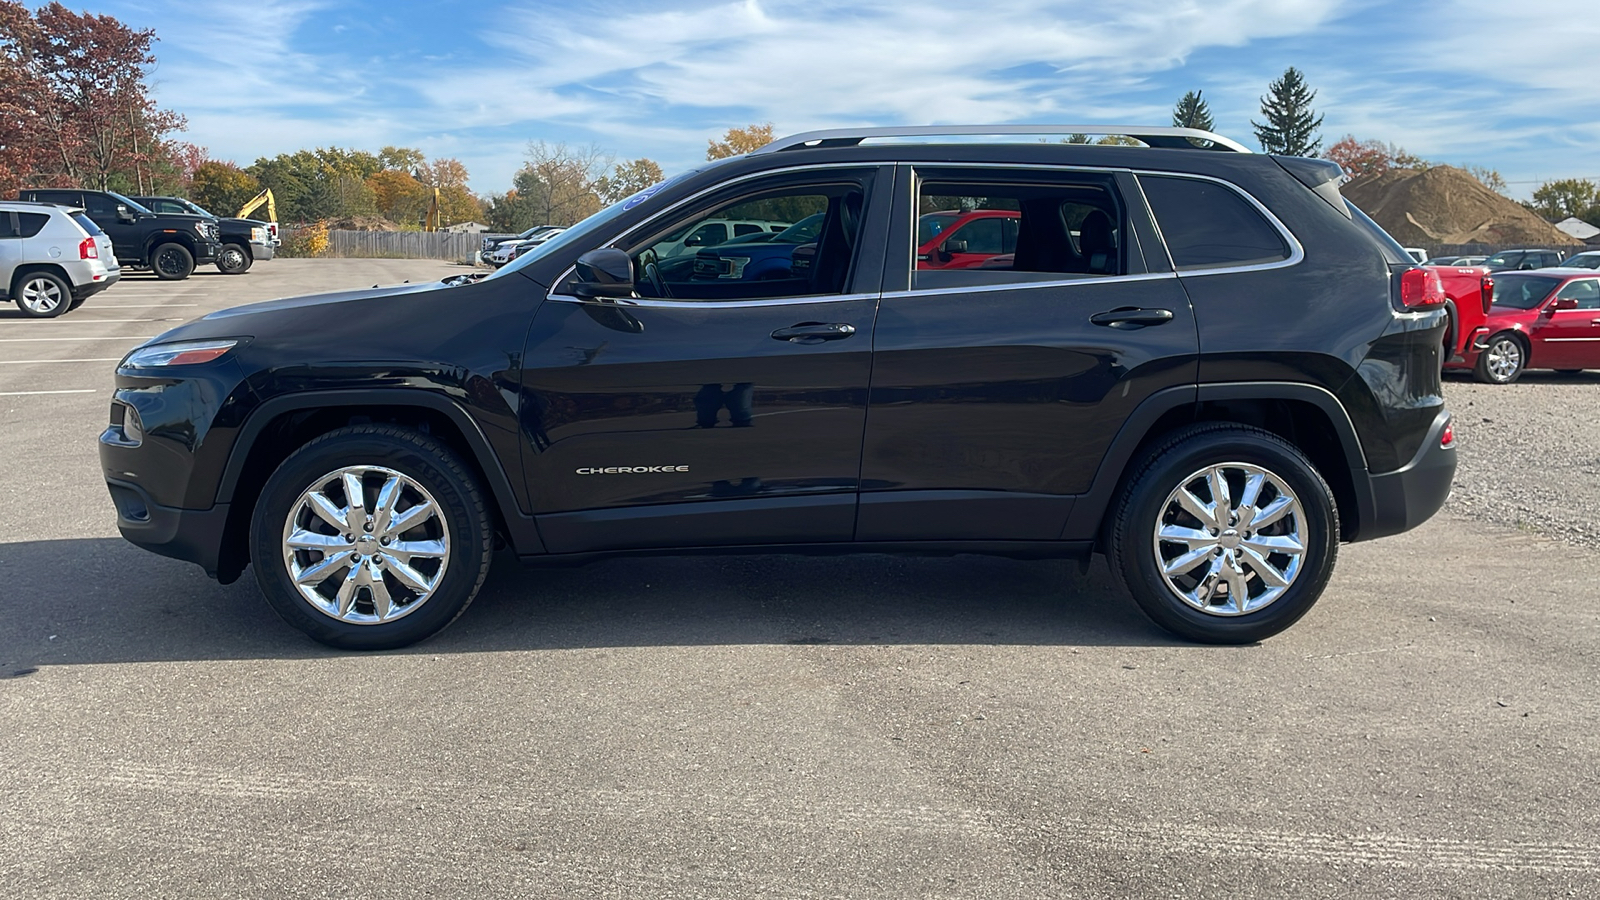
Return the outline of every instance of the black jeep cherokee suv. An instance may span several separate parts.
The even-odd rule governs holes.
[[[1282,631],[1310,609],[1329,579],[1339,545],[1414,528],[1443,505],[1456,463],[1441,391],[1442,291],[1386,234],[1340,196],[1335,164],[1251,154],[1221,136],[1180,129],[1117,129],[1145,146],[936,141],[940,136],[1107,131],[1087,128],[969,127],[809,133],[678,176],[595,215],[491,276],[270,301],[219,312],[172,330],[125,357],[100,452],[122,533],[139,546],[197,563],[225,583],[253,562],[262,592],[281,616],[319,641],[351,649],[403,646],[445,628],[472,600],[500,542],[530,561],[630,552],[747,551],[984,553],[1079,558],[1102,551],[1139,605],[1164,628],[1202,642],[1251,642]],[[776,250],[788,263],[746,279],[740,244],[697,250],[716,265],[662,266],[684,230],[710,217],[794,222],[821,215],[812,239]],[[993,241],[976,230],[949,253],[981,254],[970,268],[935,268],[917,256],[951,214],[993,208]]]

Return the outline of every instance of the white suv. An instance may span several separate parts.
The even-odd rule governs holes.
[[[120,278],[121,271],[108,236],[81,210],[52,204],[21,201],[0,201],[0,300],[12,299],[25,314],[35,317],[54,317],[76,307],[90,296],[111,286]]]

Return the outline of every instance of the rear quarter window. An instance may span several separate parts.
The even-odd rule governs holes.
[[[98,236],[104,234],[95,222],[83,213],[75,213],[71,216],[77,224],[85,230],[88,235],[93,236]]]
[[[40,213],[18,212],[18,221],[21,237],[26,238],[34,237],[40,233],[48,222],[50,217],[48,214]]]
[[[1233,189],[1217,182],[1181,177],[1140,175],[1140,182],[1165,241],[1175,269],[1185,271],[1267,264],[1287,260],[1291,254],[1290,247],[1280,232],[1248,201]]]

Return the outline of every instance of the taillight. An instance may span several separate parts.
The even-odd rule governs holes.
[[[1488,275],[1484,275],[1481,280],[1481,300],[1484,314],[1488,314],[1492,305],[1495,283],[1492,277]]]
[[[91,259],[98,259],[98,249],[94,238],[90,237],[82,240],[79,245],[80,259],[86,260]]]
[[[1449,419],[1441,432],[1440,441],[1440,447],[1444,449],[1452,448],[1455,438],[1453,428],[1453,419]]]
[[[1436,272],[1431,269],[1418,267],[1409,269],[1402,273],[1400,281],[1400,295],[1401,305],[1407,310],[1416,310],[1429,309],[1444,305],[1447,299],[1441,280]]]

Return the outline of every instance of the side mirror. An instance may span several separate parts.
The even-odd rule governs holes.
[[[132,223],[137,221],[137,216],[124,204],[119,203],[116,208],[116,215],[119,222],[124,223]]]
[[[1573,310],[1578,308],[1578,302],[1576,298],[1569,298],[1557,297],[1548,308],[1552,312],[1556,311]]]
[[[697,247],[704,244],[703,238],[697,236],[687,238],[684,242],[684,247]]]
[[[579,281],[574,290],[580,299],[608,298],[630,298],[635,297],[632,260],[626,253],[614,248],[602,248],[587,252],[577,259],[575,268]]]
[[[968,252],[968,242],[963,240],[953,240],[945,242],[943,248],[945,253],[950,254],[964,253]]]

